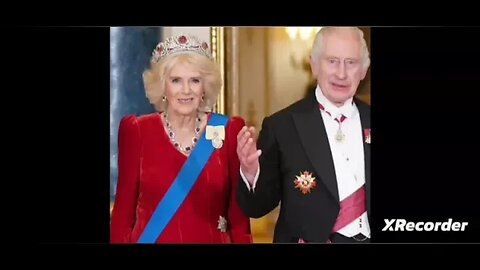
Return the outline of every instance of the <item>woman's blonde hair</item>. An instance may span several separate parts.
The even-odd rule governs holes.
[[[216,101],[219,92],[222,86],[222,81],[219,68],[216,63],[203,55],[192,52],[183,52],[166,56],[157,62],[152,60],[150,68],[143,73],[143,79],[147,98],[154,106],[157,111],[165,111],[167,103],[163,98],[165,95],[167,80],[173,68],[179,64],[187,64],[195,69],[195,71],[199,72],[202,79],[204,93],[204,97],[198,109],[200,111],[212,111]]]

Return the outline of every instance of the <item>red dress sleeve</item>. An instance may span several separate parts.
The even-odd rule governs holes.
[[[130,237],[133,227],[136,221],[135,214],[137,205],[139,181],[140,152],[141,146],[140,133],[136,116],[130,115],[122,118],[119,126],[118,139],[118,174],[117,187],[114,204],[111,216],[111,222],[110,241],[113,243],[127,243],[131,242]]]
[[[250,222],[249,217],[245,215],[239,206],[236,198],[237,190],[240,174],[240,165],[236,149],[237,147],[237,136],[242,127],[245,125],[245,121],[239,117],[232,117],[228,126],[227,129],[229,172],[230,182],[230,203],[228,212],[231,238],[233,243],[252,243],[253,241],[251,233]]]

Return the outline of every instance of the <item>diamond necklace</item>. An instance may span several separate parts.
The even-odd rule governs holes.
[[[192,139],[192,144],[189,146],[183,147],[180,143],[176,141],[175,137],[175,133],[172,129],[172,125],[168,118],[168,114],[164,111],[164,118],[166,125],[168,133],[168,135],[173,145],[179,150],[184,153],[190,153],[193,149],[198,140],[200,132],[200,125],[201,121],[200,117],[198,113],[195,121],[194,137]]]

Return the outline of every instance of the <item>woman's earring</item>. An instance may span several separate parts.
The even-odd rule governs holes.
[[[166,102],[167,98],[166,100],[166,96],[163,96],[162,99],[163,102]]]

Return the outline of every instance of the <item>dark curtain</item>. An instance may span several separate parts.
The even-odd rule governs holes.
[[[117,176],[117,140],[119,123],[122,117],[129,114],[141,115],[154,112],[154,108],[148,101],[145,94],[142,76],[143,71],[148,67],[151,54],[156,45],[159,41],[161,36],[161,28],[157,27],[112,27],[110,30],[110,133],[110,200],[113,201],[115,195]]]

